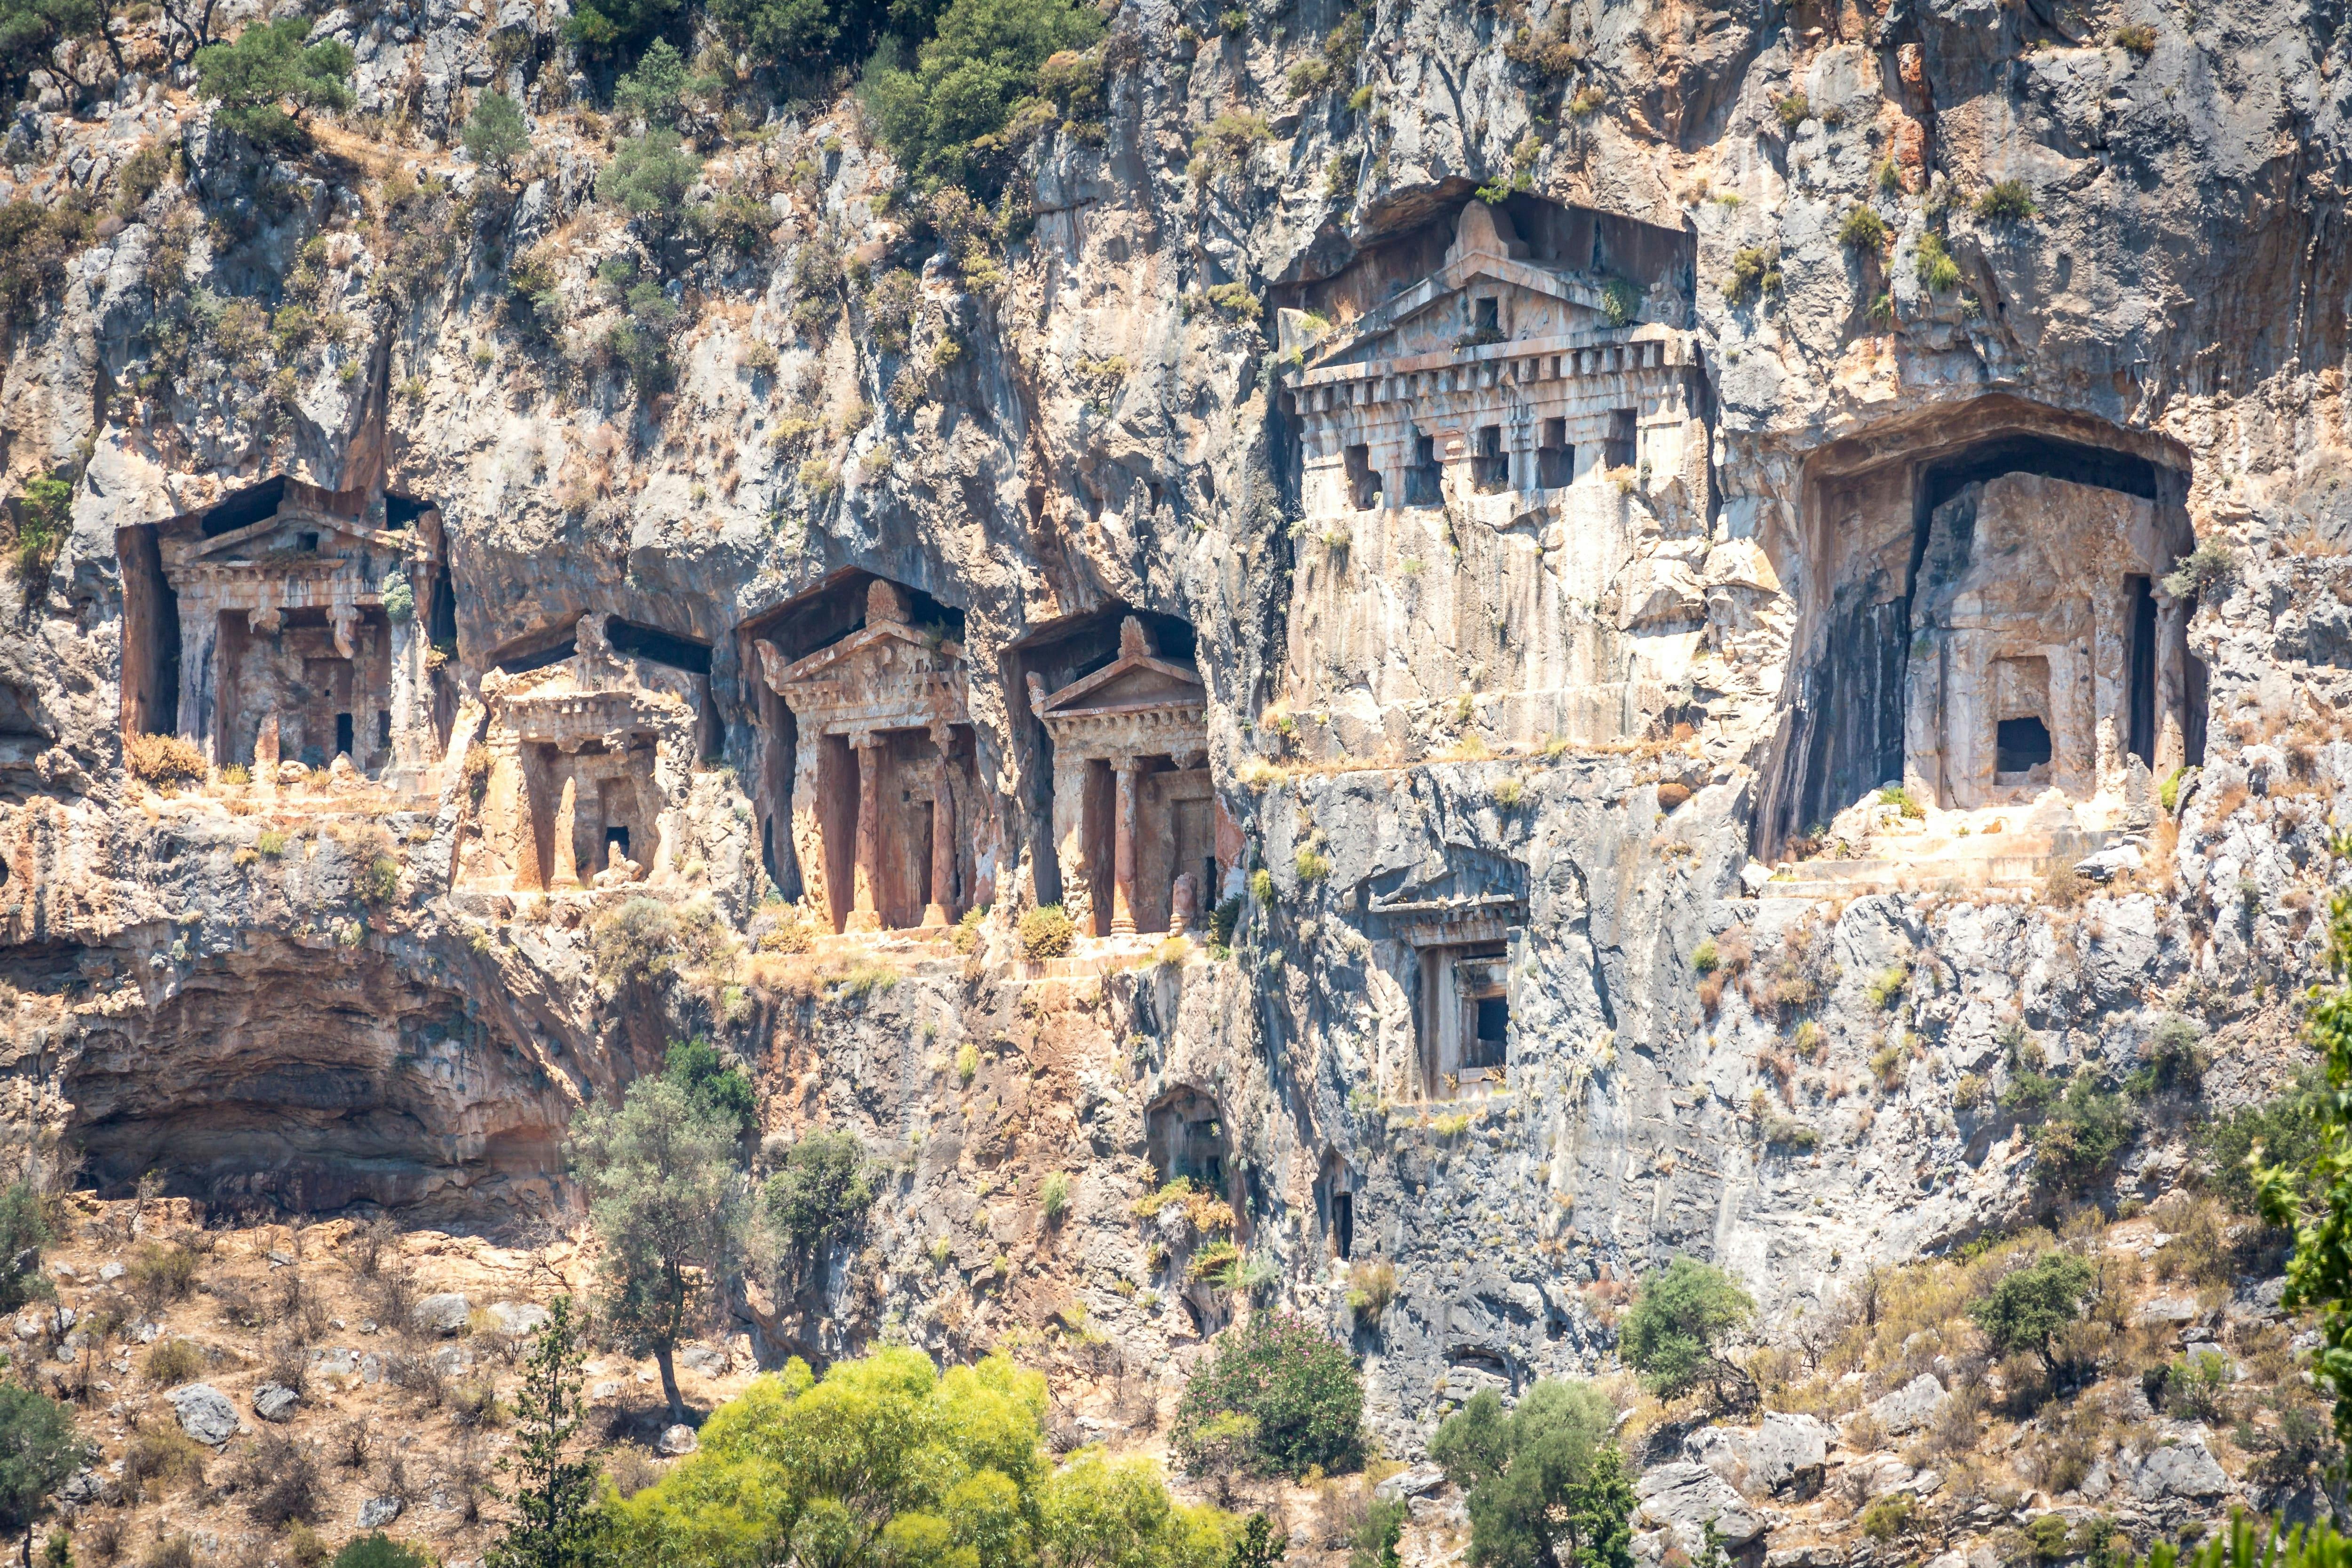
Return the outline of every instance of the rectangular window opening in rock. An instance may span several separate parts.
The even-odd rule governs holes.
[[[1354,1225],[1352,1194],[1340,1192],[1331,1194],[1331,1233],[1335,1255],[1342,1260],[1351,1257]]]
[[[1500,1086],[1507,1077],[1508,980],[1507,945],[1486,942],[1462,946],[1424,948],[1419,954],[1420,1004],[1416,1010],[1423,1095],[1431,1099],[1451,1099],[1472,1088]]]
[[[1368,445],[1357,444],[1347,448],[1346,459],[1350,501],[1355,510],[1371,510],[1381,503],[1382,487],[1381,475],[1370,464],[1370,450]]]
[[[2158,697],[2158,612],[2150,575],[2135,574],[2125,578],[2130,605],[2129,691],[2129,729],[2126,749],[2152,770],[2156,762]]]
[[[1638,439],[1637,411],[1630,408],[1620,408],[1611,411],[1604,444],[1604,465],[1611,469],[1633,467],[1637,460]]]
[[[1442,470],[1437,453],[1435,437],[1417,432],[1412,438],[1412,461],[1406,471],[1404,504],[1411,507],[1433,507],[1442,503]]]
[[[1481,336],[1498,338],[1501,331],[1499,298],[1490,296],[1476,298],[1475,304],[1472,330]]]
[[[1544,420],[1541,428],[1541,438],[1537,450],[1537,488],[1548,489],[1564,488],[1573,482],[1574,451],[1567,437],[1567,422],[1564,417]]]
[[[1509,480],[1509,459],[1503,444],[1503,430],[1499,425],[1486,425],[1477,429],[1475,449],[1473,459],[1474,488],[1479,494],[1494,494],[1508,487]]]

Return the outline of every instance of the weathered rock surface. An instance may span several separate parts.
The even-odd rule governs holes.
[[[230,1400],[208,1384],[197,1382],[171,1389],[166,1395],[183,1431],[199,1442],[217,1447],[236,1436],[241,1423]]]

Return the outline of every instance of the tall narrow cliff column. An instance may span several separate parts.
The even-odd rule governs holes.
[[[1117,784],[1113,894],[1111,930],[1113,935],[1134,933],[1137,930],[1134,910],[1137,869],[1138,785],[1139,759],[1129,755],[1113,760]]]
[[[847,931],[877,931],[883,928],[876,900],[880,869],[879,773],[881,736],[868,733],[853,739],[853,755],[858,773],[855,867],[853,879],[853,906],[845,926]]]
[[[952,760],[943,741],[937,768],[931,819],[929,898],[921,924],[929,929],[949,925],[953,893],[953,872],[957,857],[956,810],[951,785]]]
[[[577,777],[567,776],[564,780],[553,823],[552,846],[553,872],[550,884],[552,889],[568,889],[580,888],[581,883],[574,843],[577,811]]]

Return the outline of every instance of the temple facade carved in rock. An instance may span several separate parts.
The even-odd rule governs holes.
[[[1049,693],[1036,673],[1028,675],[1029,702],[1054,743],[1053,832],[1065,907],[1082,933],[1098,936],[1186,931],[1219,887],[1214,793],[1206,763],[1205,693],[1193,664],[1157,654],[1140,620],[1129,616],[1121,622],[1118,654],[1112,662]]]
[[[675,879],[679,821],[698,750],[696,677],[658,662],[614,652],[603,615],[590,613],[574,627],[574,652],[563,661],[520,673],[493,669],[480,682],[489,772],[460,854],[459,884],[478,890],[558,892],[646,881],[659,887]]]
[[[940,630],[915,626],[907,591],[879,577],[867,584],[863,626],[838,640],[790,661],[769,641],[755,642],[761,677],[795,721],[792,833],[805,900],[841,932],[948,926],[967,908],[989,899],[980,870],[988,860],[977,843],[992,819],[982,808],[961,645]]]

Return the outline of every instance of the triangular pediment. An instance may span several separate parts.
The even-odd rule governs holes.
[[[900,622],[868,626],[787,666],[779,678],[782,682],[800,683],[819,680],[852,680],[866,675],[910,668],[910,655],[923,666],[948,664],[940,647],[915,628]]]
[[[338,544],[365,549],[373,542],[370,531],[347,520],[296,511],[282,511],[270,518],[205,541],[195,552],[198,559],[246,558],[310,553],[302,549],[301,535],[315,534],[320,555],[341,553],[331,548]]]
[[[1203,705],[1205,691],[1192,666],[1148,656],[1126,657],[1062,689],[1047,699],[1040,713],[1045,716],[1112,709]]]

